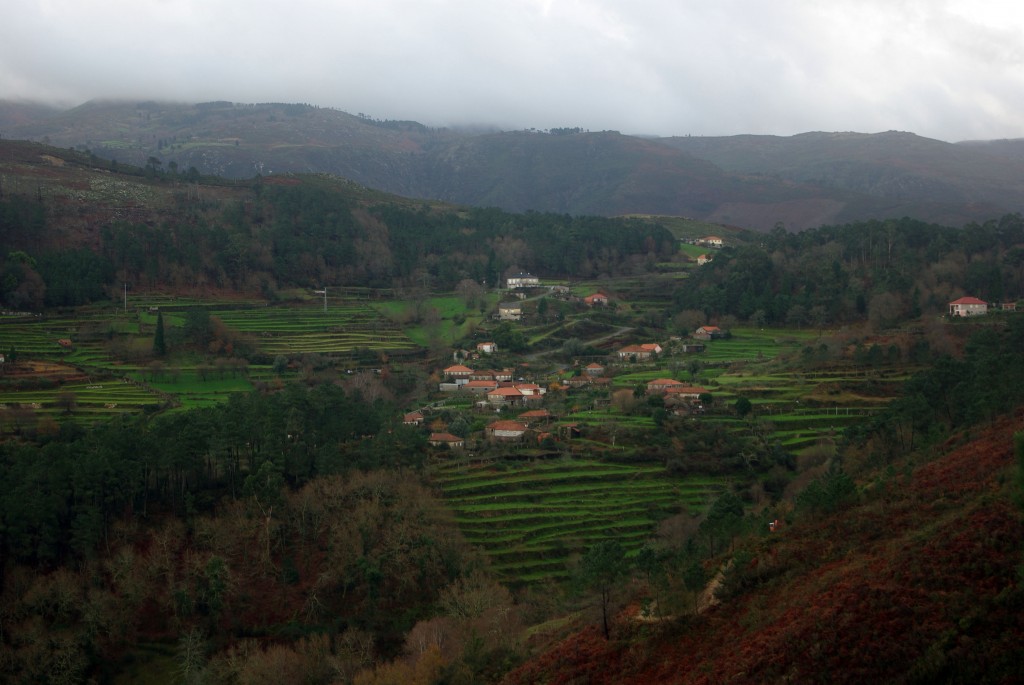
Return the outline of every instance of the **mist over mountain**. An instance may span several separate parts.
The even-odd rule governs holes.
[[[97,157],[143,166],[240,178],[293,173],[329,173],[398,195],[514,210],[614,216],[624,214],[678,215],[766,231],[781,221],[791,230],[867,219],[906,216],[930,222],[957,226],[1024,209],[1024,144],[1020,141],[977,141],[952,144],[904,132],[864,133],[808,133],[789,137],[753,136],[656,138],[625,135],[615,131],[590,132],[571,125],[549,131],[429,128],[414,121],[383,120],[305,104],[172,103],[92,101],[66,111],[28,103],[0,102],[0,133],[5,138],[28,139],[92,152]]]

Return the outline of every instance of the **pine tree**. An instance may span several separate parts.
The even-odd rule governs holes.
[[[162,316],[162,312],[158,312],[155,334],[153,344],[153,354],[161,357],[167,355],[167,347],[165,337],[164,325]]]

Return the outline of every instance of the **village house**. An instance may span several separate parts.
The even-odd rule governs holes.
[[[528,273],[521,273],[523,272],[510,276],[506,280],[506,288],[510,289],[531,287],[535,287],[539,285],[539,278]]]
[[[512,386],[527,396],[540,396],[546,394],[546,389],[538,384],[532,383],[516,383]]]
[[[471,380],[461,386],[461,389],[468,392],[476,394],[487,394],[498,388],[498,382],[494,380]]]
[[[519,389],[512,387],[499,387],[495,389],[487,392],[487,399],[494,407],[509,406],[518,406],[525,403],[525,396]]]
[[[450,433],[443,432],[439,433],[431,433],[428,439],[428,443],[433,447],[464,448],[465,443],[464,439]]]
[[[681,352],[686,353],[701,353],[705,351],[706,347],[703,343],[683,343],[680,347]]]
[[[526,424],[518,421],[508,420],[499,420],[487,425],[485,429],[485,433],[490,440],[499,441],[517,441],[522,440],[528,428]]]
[[[510,302],[500,303],[498,309],[498,317],[500,320],[519,321],[522,317],[522,306],[520,303]]]
[[[988,304],[977,298],[966,296],[949,303],[949,316],[967,317],[987,314]]]
[[[504,382],[511,381],[514,375],[513,369],[509,368],[498,370],[492,370],[491,372],[493,375],[494,379],[500,382]]]
[[[602,376],[605,371],[605,367],[598,363],[591,363],[584,368],[583,371],[584,374],[591,377],[595,377]]]
[[[418,426],[423,424],[424,416],[422,412],[414,411],[405,414],[403,418],[403,424],[406,425]]]
[[[619,359],[627,359],[634,358],[639,361],[644,360],[648,360],[657,354],[661,354],[662,350],[661,346],[656,343],[648,343],[644,344],[634,345],[627,346],[618,350],[617,355]]]
[[[445,377],[458,385],[462,385],[468,382],[474,370],[466,366],[457,364],[446,368],[442,371]]]
[[[679,382],[678,385],[671,385],[665,391],[666,400],[670,398],[692,402],[697,402],[702,394],[709,394],[707,389],[697,386],[689,386]]]
[[[716,248],[720,248],[724,245],[722,238],[713,235],[697,239],[695,244]]]
[[[666,378],[660,378],[648,382],[646,387],[647,393],[656,394],[660,394],[668,392],[672,387],[684,387],[685,384],[677,380]]]
[[[476,346],[477,351],[483,354],[494,354],[497,350],[497,346],[495,342],[480,342]]]
[[[571,388],[578,389],[592,384],[595,379],[591,376],[584,374],[577,376],[572,376],[566,380],[566,384]]]
[[[520,421],[525,423],[530,426],[540,423],[545,423],[545,424],[554,418],[550,411],[546,409],[534,409],[521,414],[516,418]]]
[[[600,292],[586,296],[583,301],[585,305],[592,307],[595,306],[607,306],[609,302],[609,298],[604,294]]]
[[[697,265],[704,265],[713,261],[713,256],[706,254],[702,254],[697,257]]]
[[[717,326],[705,325],[705,326],[698,327],[693,335],[694,338],[707,341],[724,337],[725,333],[722,329]]]

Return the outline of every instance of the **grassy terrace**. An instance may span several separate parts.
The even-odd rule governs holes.
[[[149,368],[158,307],[171,340],[181,340],[187,310],[201,308],[220,320],[227,328],[248,339],[255,351],[269,356],[315,353],[349,359],[363,353],[416,351],[420,347],[398,325],[364,301],[332,299],[326,313],[319,301],[270,306],[247,299],[202,300],[158,294],[132,293],[127,313],[113,302],[81,308],[72,316],[0,316],[0,353],[17,352],[18,364],[0,385],[0,403],[7,405],[5,428],[30,410],[37,416],[52,415],[55,419],[89,423],[126,412],[139,411],[173,397],[185,408],[208,406],[224,401],[233,393],[252,390],[254,379],[268,378],[269,368],[253,365],[244,374],[217,365],[223,358],[208,358],[183,342],[173,343],[160,371]],[[57,344],[60,339],[72,340],[71,349]],[[89,387],[103,384],[104,393]],[[123,378],[130,378],[133,383],[121,384]],[[75,399],[69,412],[69,395]],[[126,389],[136,388],[134,396]]]
[[[107,419],[115,415],[140,411],[147,406],[154,406],[163,401],[161,397],[147,388],[117,380],[92,383],[86,382],[64,384],[54,388],[0,391],[0,420],[4,430],[11,430],[17,422],[26,422],[25,411],[29,409],[35,418],[49,417],[59,421],[72,420],[79,423],[90,424]]]
[[[288,307],[271,307],[243,310],[217,311],[216,315],[228,327],[249,335],[257,350],[269,354],[319,353],[323,354],[350,353],[360,349],[373,350],[414,350],[417,346],[401,329],[384,319],[372,307],[356,304],[343,306],[330,306],[326,312],[316,306]]]
[[[636,550],[653,531],[658,521],[673,513],[701,510],[721,489],[721,482],[706,478],[670,478],[660,466],[648,464],[624,465],[593,460],[564,458],[545,462],[469,466],[453,460],[435,466],[432,472],[468,541],[483,548],[500,574],[510,582],[526,583],[567,576],[569,558],[604,538],[614,537],[630,550]]]

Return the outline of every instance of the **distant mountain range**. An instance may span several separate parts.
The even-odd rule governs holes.
[[[494,130],[432,129],[412,121],[383,121],[303,104],[93,102],[68,110],[0,101],[0,136],[88,150],[99,157],[181,173],[194,166],[200,173],[236,178],[289,173],[328,173],[398,195],[520,211],[530,210],[599,215],[646,214],[681,216],[766,231],[781,221],[791,230],[875,218],[908,217],[955,226],[1024,210],[1024,140],[947,143],[906,133],[808,133],[790,137],[758,136],[652,138],[572,129],[503,132]]]

